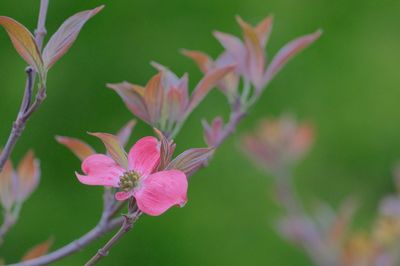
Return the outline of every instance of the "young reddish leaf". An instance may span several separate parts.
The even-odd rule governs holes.
[[[145,88],[137,85],[131,84],[127,82],[116,84],[107,84],[107,87],[117,92],[122,99],[129,110],[135,115],[139,118],[148,123],[150,123],[150,119],[149,115],[144,98],[144,94]]]
[[[323,31],[319,30],[314,33],[298,38],[292,41],[287,44],[282,48],[281,48],[268,67],[264,75],[263,82],[265,84],[269,82],[277,72],[279,72],[286,63],[297,54],[306,48],[318,39]]]
[[[24,201],[25,199],[29,197],[31,193],[35,190],[39,182],[40,174],[40,163],[38,159],[36,159],[33,151],[28,151],[27,153],[19,164],[17,169],[18,183],[18,187],[17,200],[20,202]]]
[[[159,119],[161,115],[161,111],[163,107],[162,105],[163,101],[163,85],[161,81],[163,76],[163,72],[161,71],[150,80],[146,86],[146,88],[144,92],[144,99],[146,104],[150,119],[151,124],[154,125]]]
[[[189,78],[187,73],[185,73],[180,80],[180,82],[178,85],[178,89],[180,92],[182,99],[180,106],[182,112],[188,107],[189,101],[189,88],[188,90],[189,84]]]
[[[128,165],[128,162],[127,155],[118,138],[114,135],[106,133],[89,133],[89,134],[99,138],[102,141],[106,148],[110,156],[121,166],[126,169],[127,169]]]
[[[177,86],[180,81],[180,80],[176,74],[172,72],[169,68],[157,62],[153,61],[150,64],[156,69],[160,72],[162,72],[163,73],[162,80],[164,86],[167,87],[173,86]]]
[[[14,47],[21,57],[38,72],[42,72],[43,67],[43,63],[39,48],[38,48],[33,36],[27,28],[18,22],[8,17],[0,16],[0,26],[4,27],[8,34],[11,40]]]
[[[263,48],[265,48],[265,47],[268,42],[270,35],[272,31],[273,21],[273,16],[268,16],[255,27],[255,30],[261,42]]]
[[[50,69],[58,59],[62,57],[69,49],[77,38],[80,31],[87,21],[99,12],[105,7],[101,6],[94,9],[80,12],[67,19],[50,39],[45,48],[43,52],[43,57],[44,65],[46,69]]]
[[[0,173],[0,200],[2,205],[6,210],[10,210],[12,206],[15,202],[15,198],[14,179],[15,175],[12,164],[10,160],[8,160],[5,164],[2,171]]]
[[[206,120],[203,120],[202,122],[204,130],[204,139],[206,143],[209,147],[211,147],[218,143],[220,139],[221,134],[223,130],[224,124],[222,117],[218,116],[212,122],[210,126]]]
[[[206,164],[214,152],[214,148],[194,148],[186,151],[177,156],[174,160],[169,163],[166,169],[175,169],[184,172],[188,177],[205,164]]]
[[[74,138],[67,137],[61,136],[56,136],[56,140],[61,144],[65,146],[69,149],[82,161],[89,156],[95,153],[94,149],[86,143],[78,139]]]
[[[174,151],[176,146],[173,140],[168,140],[162,132],[155,128],[154,129],[154,130],[160,141],[160,162],[158,166],[158,171],[164,170],[171,160]]]
[[[247,47],[248,53],[247,70],[253,82],[256,87],[260,87],[261,85],[265,62],[265,53],[260,40],[258,34],[254,28],[244,21],[238,16],[236,18],[239,24],[242,29],[245,41],[246,49]]]
[[[192,59],[198,66],[203,73],[206,73],[210,68],[213,62],[213,60],[206,54],[202,52],[198,51],[192,51],[183,49],[182,52],[183,55]]]
[[[51,247],[54,241],[53,242],[53,238],[49,238],[49,239],[42,243],[36,245],[25,253],[25,254],[21,260],[22,261],[26,261],[37,258],[46,254],[47,254]]]
[[[216,70],[209,71],[199,83],[196,87],[192,95],[187,112],[187,114],[190,114],[193,109],[197,107],[197,106],[205,97],[212,88],[227,74],[235,69],[235,65],[229,65],[231,66],[227,66],[215,69]]]
[[[240,60],[245,54],[245,48],[241,40],[237,37],[233,35],[217,31],[213,33],[215,37],[221,44],[236,60]],[[243,63],[245,62],[240,62]]]
[[[136,120],[130,120],[124,127],[120,129],[121,130],[117,133],[117,137],[122,147],[125,147],[127,144],[131,135],[133,129],[136,124]]]
[[[182,91],[176,88],[171,88],[168,92],[166,102],[166,107],[167,105],[169,109],[168,112],[168,120],[172,121],[173,122],[177,121],[184,114],[185,108],[187,106],[183,106],[182,103],[184,103],[184,97]]]

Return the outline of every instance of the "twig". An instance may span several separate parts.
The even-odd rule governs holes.
[[[0,227],[0,245],[3,243],[4,239],[4,237],[6,234],[11,228],[15,223],[16,222],[15,218],[8,213],[7,212],[4,216],[4,220],[2,225]]]
[[[99,238],[108,232],[115,229],[123,224],[124,220],[122,217],[118,217],[108,222],[109,223],[102,224],[101,221],[94,228],[78,239],[57,250],[50,253],[46,255],[27,261],[14,264],[10,264],[9,266],[35,266],[46,265],[59,260],[63,258],[76,252],[81,250],[95,240]]]
[[[285,209],[287,213],[291,214],[296,215],[304,213],[304,208],[301,201],[298,196],[295,188],[293,183],[293,179],[289,166],[280,166],[274,174],[275,178],[275,183],[278,199]]]
[[[300,198],[297,194],[297,192],[293,183],[293,178],[290,166],[281,165],[273,174],[275,178],[275,188],[277,192],[278,200],[287,215],[291,219],[298,218],[303,219],[308,216]],[[308,225],[313,230],[308,229],[304,230],[303,234],[297,234],[297,240],[299,243],[309,255],[315,265],[337,265],[333,263],[330,258],[325,256],[324,247],[325,245],[322,237],[319,232],[318,227],[312,220],[308,220]]]
[[[234,108],[230,116],[229,122],[225,125],[222,133],[220,137],[216,143],[215,144],[215,148],[219,147],[230,135],[234,133],[238,125],[242,119],[246,116],[247,112],[245,109],[243,109],[239,104],[238,106]]]
[[[136,204],[133,204],[133,198],[130,203],[128,214],[123,216],[124,220],[123,224],[115,235],[100,249],[97,252],[85,265],[86,266],[90,266],[94,265],[104,257],[107,256],[110,250],[125,234],[131,230],[134,224],[139,218],[141,214],[141,211],[137,208]]]
[[[43,84],[39,89],[34,103],[30,106],[33,87],[35,82],[35,78],[36,74],[29,66],[26,71],[28,75],[24,94],[22,102],[16,119],[14,123],[6,144],[0,156],[0,173],[4,166],[23,131],[25,127],[26,123],[29,118],[37,109],[46,97],[46,89]],[[46,32],[45,25],[48,7],[49,0],[41,0],[37,29],[35,32],[35,39],[39,49],[41,49]]]
[[[38,258],[22,262],[9,265],[10,266],[35,266],[46,265],[53,262],[57,261],[67,256],[77,252],[81,250],[92,242],[96,240],[105,234],[119,227],[124,224],[124,217],[113,218],[115,214],[119,211],[124,204],[119,202],[115,202],[109,190],[105,190],[103,197],[104,197],[104,202],[102,215],[100,220],[96,226],[88,232],[76,240],[64,246],[59,249]]]

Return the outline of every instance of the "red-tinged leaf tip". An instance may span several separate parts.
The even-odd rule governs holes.
[[[0,26],[4,27],[10,38],[15,49],[23,59],[37,71],[37,72],[42,73],[43,67],[43,62],[39,48],[38,48],[33,35],[31,33],[26,27],[17,21],[11,18],[3,16],[0,16]]]
[[[153,77],[147,84],[144,93],[144,98],[149,116],[151,125],[155,125],[158,122],[161,116],[161,111],[163,107],[162,102],[163,104],[163,85],[162,83],[163,71],[160,71],[159,73],[154,76]]]
[[[98,138],[102,141],[107,150],[108,153],[114,160],[116,162],[122,167],[126,169],[127,169],[128,165],[128,162],[127,155],[117,136],[107,133],[91,133],[89,132],[87,133]]]
[[[25,253],[26,254],[22,257],[21,261],[26,261],[40,257],[48,253],[48,252],[53,244],[54,240],[52,237],[50,238],[44,242],[36,245]]]
[[[320,37],[322,32],[321,28],[315,32],[311,34],[300,37],[290,42],[280,49],[268,67],[264,76],[263,80],[264,84],[268,83],[283,67],[289,60],[306,48],[314,42]]]
[[[253,48],[260,47],[260,40],[258,35],[255,29],[249,24],[243,20],[240,16],[236,16],[236,19],[238,23],[242,29],[246,42],[250,45],[255,47]]]
[[[39,183],[40,175],[40,162],[35,156],[34,151],[28,151],[19,164],[17,169],[18,183],[17,200],[21,202],[27,199],[34,190],[35,190]]]
[[[90,146],[86,143],[78,139],[62,136],[56,136],[56,140],[61,144],[67,147],[72,152],[82,161],[89,156],[93,154],[95,154],[95,150]]]
[[[214,31],[213,34],[214,36],[221,44],[226,50],[236,57],[236,56],[240,56],[244,51],[243,43],[242,42],[239,38],[235,36],[230,34],[217,31]]]
[[[96,7],[98,8],[93,9],[93,11],[94,15],[95,15],[104,9],[106,5],[103,4],[103,5]]]
[[[265,58],[265,53],[262,41],[255,28],[254,28],[249,24],[242,19],[241,17],[237,16],[236,19],[241,28],[243,32],[245,43],[248,53],[248,58],[246,63],[247,67],[246,68],[246,72],[250,75],[250,79],[257,88],[263,86],[261,84],[264,72]]]
[[[268,42],[270,35],[271,34],[273,25],[274,17],[273,15],[270,15],[267,17],[258,24],[255,28],[255,30],[260,40],[261,40],[262,46],[262,47],[266,48],[265,47]]]
[[[181,51],[182,54],[191,59],[195,62],[203,73],[206,73],[210,68],[213,62],[213,61],[211,58],[211,57],[204,53],[199,51],[194,51],[183,49]]]
[[[165,66],[155,61],[151,61],[150,64],[153,67],[159,71],[165,71],[169,69]]]
[[[104,7],[104,4],[94,9],[80,12],[72,16],[65,21],[60,27],[57,31],[50,39],[45,48],[43,52],[43,57],[44,65],[46,69],[50,69],[69,49],[73,44],[77,38],[81,30],[87,21],[101,11]]]

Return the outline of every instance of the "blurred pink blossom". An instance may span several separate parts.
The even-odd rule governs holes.
[[[303,158],[310,148],[314,140],[314,130],[311,124],[307,123],[299,123],[290,116],[284,115],[277,119],[266,119],[261,121],[254,133],[250,133],[244,136],[242,140],[242,146],[245,152],[256,162],[262,166],[270,170],[275,170],[282,167],[287,167]]]

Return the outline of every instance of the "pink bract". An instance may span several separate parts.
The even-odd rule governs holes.
[[[115,198],[120,201],[127,200],[133,196],[136,200],[139,209],[146,214],[154,216],[160,215],[171,207],[175,205],[183,206],[187,200],[187,191],[188,185],[186,175],[182,171],[176,170],[168,170],[155,172],[160,160],[160,148],[159,141],[153,137],[144,137],[137,142],[131,149],[128,155],[128,169],[122,167],[111,158],[102,154],[95,154],[88,157],[82,162],[82,171],[86,175],[76,174],[79,181],[84,184],[89,185],[95,185],[115,187],[120,187],[121,181],[121,177],[127,173],[132,172],[138,175],[138,179],[133,188],[128,191],[124,190],[116,193]]]

